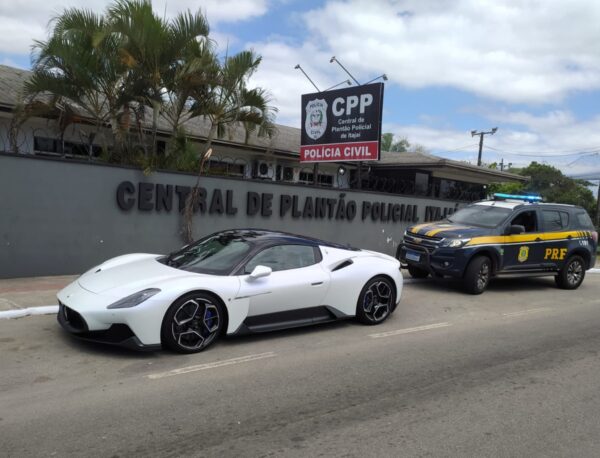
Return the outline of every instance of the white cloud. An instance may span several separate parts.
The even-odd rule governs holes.
[[[109,2],[105,0],[26,0],[17,2],[13,0],[0,0],[0,23],[2,31],[0,38],[0,53],[6,53],[28,55],[34,40],[46,39],[48,23],[51,19],[61,13],[64,9],[73,7],[90,9],[97,12],[104,11]],[[181,11],[188,9],[195,11],[200,8],[206,13],[210,25],[214,26],[221,22],[235,22],[249,19],[266,14],[269,0],[204,0],[200,2],[189,0],[153,0],[153,7],[158,14],[170,17]]]
[[[600,115],[582,123],[569,111],[551,111],[539,117],[526,112],[519,111],[498,113],[490,112],[487,117],[491,124],[500,126],[498,132],[494,135],[485,136],[483,159],[485,163],[498,162],[503,158],[506,163],[510,162],[517,166],[526,165],[535,160],[558,167],[567,175],[590,173],[600,176],[600,134],[598,127],[600,123]],[[435,153],[448,158],[476,163],[478,150],[478,137],[473,138],[468,131],[462,131],[454,129],[441,129],[419,125],[401,126],[390,124],[384,126],[384,130],[392,132],[399,137],[406,137],[413,143],[420,144]]]
[[[296,46],[275,38],[265,42],[250,45],[265,57],[260,79],[277,94],[284,122],[297,122],[297,116],[287,115],[297,109],[297,100],[304,85],[290,75],[296,62],[313,71],[308,74],[324,85],[346,76],[337,65],[329,65],[329,57],[334,54],[362,81],[385,72],[390,77],[389,83],[411,88],[452,87],[486,98],[512,103],[557,103],[572,92],[600,89],[600,56],[597,45],[600,41],[600,2],[593,0],[544,0],[523,0],[518,2],[471,0],[441,1],[401,0],[397,1],[335,0],[306,13],[303,17],[307,32],[303,42]],[[277,63],[268,64],[271,59],[278,59]]]
[[[377,2],[358,0],[329,2],[324,8],[307,13],[306,22],[312,35],[359,74],[387,73],[391,81],[412,88],[432,86],[450,86],[488,97],[511,102],[544,102],[561,98],[570,91],[600,87],[600,58],[596,46],[600,38],[600,3],[593,0],[575,0],[567,2],[556,0],[511,2],[460,0],[451,2],[410,0],[394,2]]]

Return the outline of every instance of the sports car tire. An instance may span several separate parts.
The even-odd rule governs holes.
[[[181,353],[194,353],[199,352],[207,348],[218,338],[223,328],[225,316],[221,301],[211,294],[200,292],[188,294],[180,298],[171,305],[164,317],[161,329],[161,338],[163,346],[173,351]]]
[[[381,276],[375,276],[366,283],[361,292],[358,299],[356,316],[359,322],[368,325],[376,325],[385,321],[391,313],[395,304],[395,299],[394,288],[391,281],[387,277]]]
[[[430,273],[426,270],[422,269],[415,266],[409,265],[408,268],[409,273],[411,277],[419,279],[420,278],[426,278],[429,274]]]
[[[475,295],[483,293],[487,287],[492,273],[492,261],[486,256],[476,256],[468,265],[463,279],[466,292]]]
[[[573,255],[566,262],[563,267],[555,278],[556,285],[560,288],[570,290],[578,288],[584,280],[586,271],[585,261],[581,256]]]

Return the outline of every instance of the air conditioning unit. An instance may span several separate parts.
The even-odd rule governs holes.
[[[257,176],[260,178],[272,178],[272,165],[266,162],[260,161],[258,162],[257,171]]]

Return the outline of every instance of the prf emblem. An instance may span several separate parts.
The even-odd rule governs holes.
[[[529,253],[529,247],[527,246],[523,246],[519,248],[518,259],[519,262],[523,262],[527,261]]]

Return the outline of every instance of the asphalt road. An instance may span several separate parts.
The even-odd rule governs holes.
[[[452,283],[419,282],[407,285],[398,311],[382,326],[368,327],[349,322],[221,341],[204,353],[185,357],[168,353],[140,354],[75,341],[61,331],[52,315],[0,321],[0,456],[48,456],[479,456],[509,457],[520,456],[598,456],[600,438],[600,274],[589,275],[580,289],[574,292],[555,289],[552,279],[499,280],[482,296],[466,296]]]

